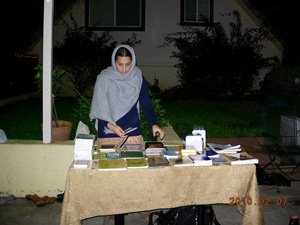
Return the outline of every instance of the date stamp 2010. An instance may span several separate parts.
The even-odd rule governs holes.
[[[258,205],[286,205],[287,203],[287,199],[286,197],[278,198],[273,203],[268,197],[264,198],[259,198],[259,201],[254,203],[251,197],[247,198],[240,198],[236,197],[238,198],[230,198],[230,205],[253,205],[251,204]]]

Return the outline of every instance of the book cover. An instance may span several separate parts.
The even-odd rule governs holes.
[[[99,149],[100,152],[115,152],[116,150],[116,145],[112,144],[104,144],[100,146]]]
[[[142,151],[121,151],[121,158],[143,158],[144,156],[144,155]]]
[[[164,146],[162,142],[146,142],[145,145],[145,149],[150,148],[164,148]]]
[[[148,156],[148,159],[147,157],[149,167],[165,166],[169,166],[170,164],[168,160],[164,157],[160,156]]]
[[[76,139],[91,140],[93,140],[94,142],[95,138],[95,135],[87,134],[78,134],[76,137]]]
[[[180,149],[180,153],[182,156],[183,157],[187,156],[186,157],[191,154],[195,155],[196,153],[197,155],[197,151],[195,147],[196,146],[190,145],[181,145],[180,147],[181,151]]]
[[[181,150],[179,145],[165,145],[165,149],[168,151],[173,151],[177,153],[177,155],[180,151]]]
[[[108,153],[98,153],[100,154],[95,154],[93,155],[93,159],[99,159],[106,158],[107,154]]]
[[[211,149],[205,151],[205,155],[211,158],[218,158],[219,156],[219,154],[213,150]]]
[[[141,144],[124,144],[123,149],[124,150],[130,150],[128,151],[137,150],[135,151],[140,150],[141,152],[142,148]]]
[[[129,137],[130,136],[126,136],[121,142],[116,145],[116,149],[119,151],[128,139]]]
[[[213,164],[228,163],[228,162],[224,157],[220,156],[219,157],[215,157],[211,158]]]
[[[177,153],[174,151],[170,151],[164,150],[161,152],[162,156],[163,156],[167,158],[175,158],[175,159],[179,157]]]
[[[99,161],[98,170],[126,170],[126,164],[125,160],[120,158],[121,159],[100,159]]]
[[[236,153],[241,151],[240,145],[231,146],[230,144],[226,145],[210,143],[207,143],[207,144],[210,148],[211,149],[218,153]]]
[[[106,156],[107,159],[119,159],[120,158],[120,154],[118,153],[107,153]]]
[[[181,157],[177,159],[169,159],[169,160],[172,165],[176,167],[187,166],[194,166],[193,160],[188,157]]]
[[[126,159],[127,168],[148,168],[148,164],[145,158],[134,158],[130,159]]]
[[[208,166],[212,165],[212,160],[208,157],[204,155],[196,154],[198,155],[189,155],[189,156],[193,161],[195,166]]]
[[[257,164],[259,159],[255,158],[246,152],[242,152],[240,153],[231,153],[221,154],[219,155],[223,157],[232,165],[250,164]]]
[[[131,127],[127,128],[125,131],[124,129],[124,134],[127,134],[137,129],[137,127],[131,128],[133,127]]]

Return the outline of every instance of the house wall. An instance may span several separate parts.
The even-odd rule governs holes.
[[[170,58],[172,51],[177,50],[172,47],[158,47],[164,43],[164,38],[168,34],[183,30],[182,27],[178,25],[180,21],[180,1],[168,0],[152,0],[150,1],[146,1],[145,31],[134,31],[137,35],[137,39],[142,40],[142,44],[135,47],[137,62],[147,80],[152,83],[154,79],[158,79],[160,87],[164,89],[178,84],[177,71],[174,66],[177,62],[175,58]],[[240,0],[214,0],[214,22],[222,22],[224,27],[228,32],[228,22],[235,22],[235,19],[233,15],[228,14],[234,10],[240,11],[242,18],[242,23],[244,27],[256,27],[260,24],[258,20]],[[84,5],[84,1],[80,1],[72,7],[72,14],[79,26],[84,26],[85,9]],[[265,43],[266,48],[262,51],[266,57],[271,56],[277,56],[281,61],[282,55],[282,49],[270,41]],[[63,37],[65,28],[61,19],[54,27],[54,40],[61,41]],[[133,32],[121,31],[110,32],[118,43],[131,37]],[[41,62],[42,58],[42,40],[29,52],[32,54],[38,54]],[[68,12],[63,18],[66,22],[70,21],[69,14]],[[62,92],[66,94],[68,90],[63,89]],[[263,77],[265,72],[263,72],[260,81]],[[99,31],[95,31],[95,33],[100,33]]]
[[[13,140],[9,140],[4,143],[0,143],[0,163],[1,167],[0,174],[0,193],[8,193],[12,194],[16,197],[25,197],[26,194],[36,194],[40,196],[55,196],[60,193],[64,192],[67,173],[68,170],[73,161],[74,141],[59,142],[50,144],[44,144],[40,141]]]
[[[9,140],[4,143],[0,143],[0,163],[1,167],[0,174],[0,193],[7,193],[12,194],[16,197],[24,197],[28,194],[36,194],[40,196],[55,196],[60,193],[64,193],[68,169],[69,169],[74,159],[74,140],[61,142],[57,142],[50,144],[44,144],[40,141],[13,140]],[[182,141],[173,129],[171,125],[167,127],[163,128],[165,132],[165,136],[162,141],[164,145],[178,145],[182,144]]]

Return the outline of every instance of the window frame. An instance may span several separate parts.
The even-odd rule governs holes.
[[[97,26],[90,26],[89,22],[90,16],[89,10],[90,6],[90,0],[85,0],[85,26],[86,30],[101,31],[145,31],[145,0],[140,0],[141,4],[140,14],[141,13],[140,19],[141,19],[139,27],[135,27],[117,26],[109,26],[105,27]],[[115,13],[114,14],[115,16]]]
[[[209,22],[199,21],[200,22],[185,21],[185,1],[187,0],[181,0],[181,1],[180,24],[182,26],[209,26],[213,25],[214,22],[213,21],[214,3],[214,0],[210,0],[210,9]]]

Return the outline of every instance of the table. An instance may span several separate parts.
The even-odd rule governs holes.
[[[63,225],[81,225],[80,221],[85,218],[104,215],[109,215],[170,208],[188,205],[213,204],[221,203],[228,204],[231,202],[242,202],[236,207],[243,216],[243,224],[264,224],[264,220],[262,207],[259,203],[259,193],[256,175],[256,169],[255,165],[237,165],[233,166],[224,164],[220,164],[219,166],[193,167],[175,167],[171,166],[165,167],[142,169],[128,169],[124,171],[106,171],[69,169],[67,177],[60,224]]]

